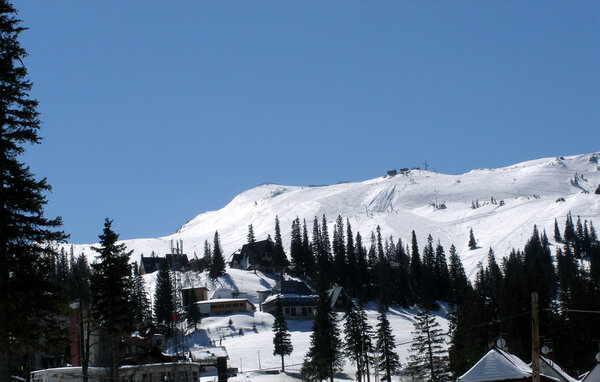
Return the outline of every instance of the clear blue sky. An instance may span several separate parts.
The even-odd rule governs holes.
[[[600,151],[600,1],[543,1],[321,1],[75,1],[19,0],[14,3],[27,30],[20,39],[30,55],[25,62],[34,85],[32,96],[39,99],[44,143],[29,150],[25,159],[39,177],[47,177],[54,190],[49,196],[48,216],[61,215],[73,243],[95,242],[107,215],[122,238],[155,237],[169,234],[199,213],[220,208],[240,192],[265,182],[293,185],[325,184],[374,178],[393,168],[421,166],[424,161],[441,173],[459,173],[482,167],[497,167],[540,157]]]

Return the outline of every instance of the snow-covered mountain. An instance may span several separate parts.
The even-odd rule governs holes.
[[[420,245],[425,244],[427,235],[431,234],[435,241],[439,240],[446,249],[454,243],[470,276],[474,273],[478,262],[484,261],[491,246],[499,259],[508,254],[512,248],[522,248],[531,234],[534,223],[541,230],[546,230],[552,242],[554,219],[558,218],[561,231],[568,211],[600,227],[600,195],[593,194],[600,183],[600,152],[567,157],[547,158],[529,161],[498,169],[477,169],[461,175],[449,175],[416,169],[407,171],[394,176],[383,176],[362,182],[313,187],[288,186],[267,184],[242,192],[220,210],[202,213],[184,225],[175,233],[164,237],[127,240],[123,241],[134,253],[132,260],[139,260],[140,254],[149,255],[152,251],[162,256],[170,250],[171,241],[183,240],[185,253],[202,257],[204,240],[212,241],[215,230],[219,232],[224,251],[227,257],[246,242],[248,224],[252,223],[257,241],[273,235],[275,215],[279,216],[284,244],[289,246],[291,223],[297,216],[306,220],[310,233],[314,217],[328,216],[330,236],[337,216],[350,219],[354,234],[359,231],[367,245],[372,231],[379,225],[385,237],[401,238],[405,243],[410,243],[411,230],[415,230]],[[471,227],[480,248],[469,251],[467,244]],[[89,245],[75,245],[76,254],[82,251],[92,256]],[[443,203],[446,208],[435,208]],[[479,207],[474,209],[473,204],[478,202]]]

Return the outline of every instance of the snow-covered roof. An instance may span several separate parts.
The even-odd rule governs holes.
[[[263,303],[263,304],[267,304],[271,302],[276,300],[281,297],[283,299],[293,298],[296,299],[305,299],[309,300],[314,299],[319,297],[316,295],[306,295],[287,293],[283,293],[285,294],[277,294],[269,296]]]
[[[181,288],[181,290],[185,290],[200,289],[204,289],[208,290],[209,289],[205,286],[189,286]]]
[[[600,382],[600,363],[597,363],[593,369],[582,379],[582,382]]]
[[[457,379],[460,381],[465,382],[503,381],[501,380],[521,379],[531,377],[532,372],[530,367],[518,357],[497,348],[493,348],[483,357],[469,370]]]
[[[579,380],[570,376],[560,367],[552,361],[540,355],[540,372],[547,376],[558,378],[562,382],[578,382]]]
[[[203,305],[214,303],[222,303],[241,302],[245,302],[249,303],[253,305],[247,298],[231,298],[229,299],[219,299],[205,300],[196,302],[196,304]]]
[[[189,349],[191,358],[195,362],[199,362],[201,363],[209,361],[212,362],[219,358],[223,357],[228,358],[228,354],[225,347],[194,347]]]

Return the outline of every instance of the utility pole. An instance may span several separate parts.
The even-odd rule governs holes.
[[[532,312],[532,382],[540,382],[539,355],[539,327],[538,304],[538,296],[537,292],[532,292],[531,296]]]

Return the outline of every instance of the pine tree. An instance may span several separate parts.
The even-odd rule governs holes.
[[[294,274],[298,276],[306,276],[305,262],[303,258],[302,239],[300,224],[300,221],[298,217],[292,221],[291,231],[290,254],[291,260],[291,264]]]
[[[274,243],[273,264],[274,268],[278,270],[281,274],[286,267],[290,264],[285,253],[283,246],[280,228],[279,220],[277,216],[275,218],[275,239]]]
[[[121,354],[120,341],[135,330],[135,309],[133,298],[133,281],[129,261],[132,251],[126,251],[125,244],[116,244],[119,236],[112,229],[112,221],[106,217],[103,232],[100,236],[100,247],[91,247],[98,255],[98,262],[92,265],[93,272],[90,278],[90,288],[92,304],[92,317],[102,329],[107,336],[107,343],[111,357],[109,365],[111,378],[118,378],[118,367]]]
[[[249,224],[248,227],[247,241],[250,246],[253,246],[256,242],[254,233],[253,226],[252,224]]]
[[[209,277],[214,280],[221,276],[225,274],[225,261],[223,255],[223,251],[221,247],[220,242],[218,231],[215,231],[213,243],[211,263],[209,270]]]
[[[357,231],[355,243],[357,262],[357,268],[359,271],[357,275],[356,285],[360,288],[362,294],[361,298],[366,299],[370,299],[372,295],[368,277],[368,265],[367,260],[366,249],[362,243],[362,237],[359,231],[358,233]]]
[[[205,261],[207,269],[211,270],[210,269],[212,264],[212,250],[210,244],[207,239],[206,241],[205,239],[204,246],[204,252],[203,257]]]
[[[385,371],[385,377],[381,379],[390,382],[392,374],[396,373],[400,367],[399,357],[395,350],[396,347],[395,340],[391,327],[386,315],[387,311],[387,307],[383,304],[379,304],[377,321],[376,340],[376,350],[379,356],[379,369]]]
[[[19,361],[23,361],[23,369],[27,374],[29,366],[27,361],[34,352],[45,351],[55,355],[54,341],[62,347],[66,334],[60,329],[61,325],[58,316],[67,308],[65,297],[60,288],[51,278],[52,260],[56,253],[49,243],[65,240],[66,235],[58,229],[62,223],[60,218],[49,219],[44,216],[44,208],[47,202],[45,195],[51,188],[45,179],[37,180],[20,158],[26,146],[41,143],[38,133],[41,124],[36,110],[38,102],[29,95],[33,84],[27,79],[27,70],[23,63],[27,54],[19,42],[19,35],[24,29],[16,17],[17,11],[5,0],[0,0],[0,226],[0,381],[10,380],[10,362],[18,357]]]
[[[348,286],[346,283],[347,268],[346,249],[344,241],[344,233],[342,216],[338,215],[334,228],[333,237],[333,274],[336,284],[341,285],[347,288]]]
[[[273,340],[274,348],[273,355],[279,355],[281,358],[281,368],[282,372],[285,372],[284,357],[291,354],[293,350],[293,346],[291,342],[291,336],[288,330],[287,323],[283,311],[282,301],[279,297],[276,302],[276,311],[275,309],[273,328],[274,336]]]
[[[451,305],[457,305],[463,303],[468,293],[469,287],[469,282],[466,276],[466,273],[460,258],[457,253],[454,245],[451,245],[449,253],[450,253],[449,278],[449,301]]]
[[[414,229],[412,232],[412,239],[410,265],[409,272],[411,289],[414,296],[416,297],[420,297],[419,293],[420,289],[421,275],[421,261],[418,246],[416,235]]]
[[[305,219],[303,219],[302,231],[301,242],[301,253],[307,279],[314,279],[316,270],[315,267],[315,258],[311,249],[310,242],[308,236],[307,224]]]
[[[190,304],[185,307],[188,322],[188,326],[193,326],[195,331],[197,330],[197,326],[201,319],[201,314],[198,305],[196,304],[197,300],[195,293],[193,291],[190,295]]]
[[[431,235],[428,235],[427,244],[423,251],[423,256],[421,264],[421,278],[420,282],[421,306],[426,309],[432,309],[435,305],[434,299],[435,291],[434,279],[435,271],[435,258],[433,246],[433,239]]]
[[[443,333],[438,322],[435,320],[435,316],[431,315],[428,311],[423,311],[417,314],[414,324],[413,337],[413,341],[411,345],[409,361],[407,367],[407,373],[417,380],[437,381],[447,379],[447,356],[442,344],[444,343]]]
[[[560,232],[557,221],[556,217],[555,219],[554,226],[554,238],[556,243],[561,243],[562,241],[561,235]]]
[[[335,374],[340,370],[342,363],[342,344],[339,337],[340,333],[337,324],[336,314],[331,308],[327,291],[327,281],[324,274],[318,274],[317,288],[318,296],[317,309],[310,338],[312,343],[304,359],[301,373],[306,381],[322,381],[328,378],[332,382]]]
[[[90,317],[90,280],[91,270],[86,257],[82,252],[77,258],[77,260],[71,262],[71,268],[69,273],[70,277],[70,295],[73,300],[78,302],[77,317],[79,330],[80,348],[79,346],[80,361],[82,369],[82,378],[83,382],[88,382],[88,372],[90,360],[91,336],[93,329]]]
[[[564,231],[563,232],[563,238],[566,243],[571,243],[574,241],[575,237],[575,230],[570,210],[566,218]]]
[[[344,342],[345,355],[355,362],[357,370],[356,377],[356,381],[361,381],[365,372],[368,373],[368,364],[369,358],[368,353],[373,353],[373,345],[371,340],[372,334],[372,328],[367,319],[367,316],[361,301],[354,303],[349,298],[345,316],[344,331]]]
[[[449,276],[449,272],[445,254],[444,249],[439,241],[436,248],[434,268],[435,292],[435,298],[439,300],[447,301],[448,299]]]
[[[172,334],[174,323],[173,316],[175,312],[175,308],[173,298],[173,286],[170,269],[167,261],[163,261],[157,274],[156,284],[154,298],[154,317],[155,323],[160,332],[168,336]]]
[[[138,270],[137,263],[134,263],[133,272],[134,270],[133,283],[133,303],[135,308],[136,314],[135,313],[136,322],[140,324],[146,321],[151,319],[151,311],[150,302],[146,291],[144,279]]]
[[[470,230],[469,236],[469,240],[468,245],[470,250],[478,249],[477,248],[477,243],[474,236],[472,227]]]
[[[346,244],[347,262],[346,283],[348,292],[352,297],[357,297],[360,285],[358,283],[359,281],[357,275],[359,271],[358,264],[357,256],[355,248],[353,235],[352,230],[349,219],[347,219],[346,226]]]

